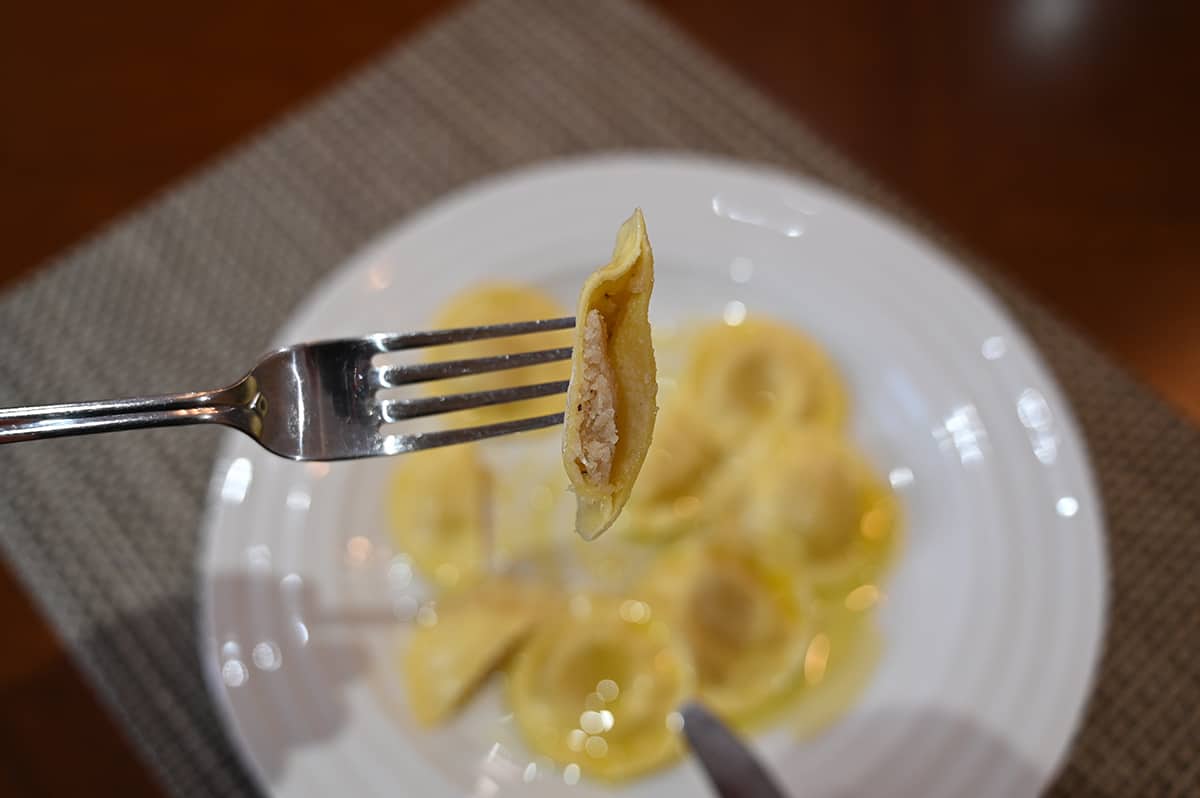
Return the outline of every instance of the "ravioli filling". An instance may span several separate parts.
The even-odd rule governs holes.
[[[579,435],[574,454],[575,461],[588,483],[599,488],[609,484],[618,437],[616,418],[615,376],[608,354],[608,333],[604,318],[598,310],[592,309],[588,313],[585,320],[580,378],[581,388],[577,410],[580,415]]]

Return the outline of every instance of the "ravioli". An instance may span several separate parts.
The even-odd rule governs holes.
[[[654,279],[653,256],[640,209],[620,227],[610,263],[594,272],[585,283],[580,296],[563,436],[563,464],[576,496],[576,531],[585,539],[592,540],[611,526],[627,502],[650,445],[656,412],[657,380],[648,310]]]
[[[721,498],[710,489],[712,477],[721,458],[722,451],[707,424],[689,402],[677,396],[661,414],[656,422],[655,435],[625,513],[619,524],[622,536],[637,540],[660,543],[698,532],[720,514]]]
[[[555,318],[569,315],[569,311],[553,298],[535,288],[513,284],[496,282],[483,284],[457,295],[445,304],[435,316],[434,327],[441,329]],[[426,390],[432,395],[492,390],[547,382],[567,380],[570,366],[563,362],[548,363],[427,383]],[[571,331],[549,331],[515,337],[488,339],[427,348],[426,355],[430,361],[491,357],[518,352],[567,347],[571,344]],[[552,396],[478,408],[456,414],[466,422],[458,426],[494,423],[556,413],[562,410],[561,397]]]
[[[424,726],[432,726],[446,719],[501,662],[531,629],[539,615],[538,593],[512,582],[494,581],[438,606],[427,617],[431,620],[416,627],[403,655],[402,668],[406,679],[411,712],[417,721]]]
[[[805,570],[817,584],[835,587],[853,580],[868,580],[881,571],[895,543],[899,512],[893,496],[849,443],[827,429],[779,429],[774,437],[762,440],[753,461],[758,464],[741,492],[742,502],[736,533],[751,540],[764,557],[790,563]]]
[[[552,445],[518,452],[506,448],[503,458],[491,466],[494,489],[490,509],[493,555],[493,567],[502,569],[522,564],[538,564],[554,555],[552,549],[559,534],[571,526],[573,515],[573,502],[566,488],[559,458]]]
[[[843,385],[831,362],[816,344],[789,326],[758,318],[748,318],[737,325],[717,324],[706,328],[699,334],[685,378],[684,394],[693,396],[715,422],[714,429],[726,443],[734,445],[758,434],[768,434],[783,426],[820,426],[839,431],[844,422],[848,403]]]
[[[670,621],[681,630],[695,660],[700,698],[726,720],[744,726],[761,716],[782,696],[797,689],[808,645],[812,635],[812,619],[804,608],[810,601],[807,586],[797,579],[794,572],[766,564],[738,547],[708,543],[679,549],[665,556],[647,578],[646,593],[663,599],[661,605]]]
[[[864,611],[851,611],[839,606],[821,608],[822,617],[817,620],[817,631],[810,639],[803,663],[803,689],[793,707],[789,707],[787,724],[802,738],[810,738],[840,717],[864,691],[881,655],[882,641],[871,614]]]
[[[393,473],[388,498],[388,511],[394,547],[408,556],[424,576],[439,587],[450,588],[475,582],[486,572],[489,557],[488,512],[493,480],[475,445],[436,448],[406,455]]]
[[[515,656],[509,672],[508,693],[518,727],[529,746],[563,764],[573,763],[590,775],[613,781],[645,773],[677,759],[683,751],[678,732],[682,724],[675,710],[692,693],[694,676],[686,648],[673,637],[668,627],[655,619],[653,607],[640,600],[581,594],[574,596],[554,620],[540,627]]]

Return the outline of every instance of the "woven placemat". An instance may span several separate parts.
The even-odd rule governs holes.
[[[766,162],[821,178],[888,208],[949,248],[955,249],[794,120],[645,8],[627,1],[480,0],[443,18],[330,94],[51,265],[0,300],[0,406],[94,395],[117,396],[219,383],[259,353],[298,299],[367,239],[448,190],[476,178],[550,156],[613,148],[670,148],[721,153]],[[217,439],[210,429],[178,429],[0,447],[0,542],[7,557],[162,782],[175,795],[252,793],[205,694],[195,643],[197,529]],[[1063,325],[960,252],[954,253],[988,280],[1037,341],[1071,399],[1088,438],[1107,508],[1112,566],[1111,628],[1097,688],[1071,756],[1053,790],[1064,795],[1195,794],[1200,781],[1200,577],[1200,433]]]

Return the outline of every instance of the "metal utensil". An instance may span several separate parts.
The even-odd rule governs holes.
[[[785,794],[745,744],[721,721],[699,703],[689,702],[680,709],[684,722],[684,734],[720,798],[786,798]]]
[[[494,390],[416,398],[379,398],[378,391],[409,384],[478,374],[570,359],[571,347],[566,347],[490,357],[406,365],[375,364],[378,355],[398,351],[573,328],[574,317],[423,332],[373,335],[289,346],[268,354],[240,381],[219,390],[91,402],[0,409],[0,443],[153,427],[213,423],[235,428],[251,436],[270,452],[295,460],[338,460],[395,454],[472,441],[562,424],[563,412],[460,429],[406,433],[386,433],[384,426],[407,419],[564,393],[569,383],[565,380]]]

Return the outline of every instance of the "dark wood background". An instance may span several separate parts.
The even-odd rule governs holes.
[[[978,0],[972,3],[786,0],[649,0],[966,245],[1011,275],[1194,419],[1200,419],[1200,59],[1197,50],[1200,4],[1183,0]],[[6,4],[0,17],[0,216],[4,240],[0,287],[17,281],[52,256],[221,153],[453,5],[449,0],[374,0],[341,4],[315,2],[174,4],[136,0],[105,4]],[[0,568],[0,625],[6,636],[0,661],[0,794],[160,794],[122,735],[97,703],[11,573]]]

